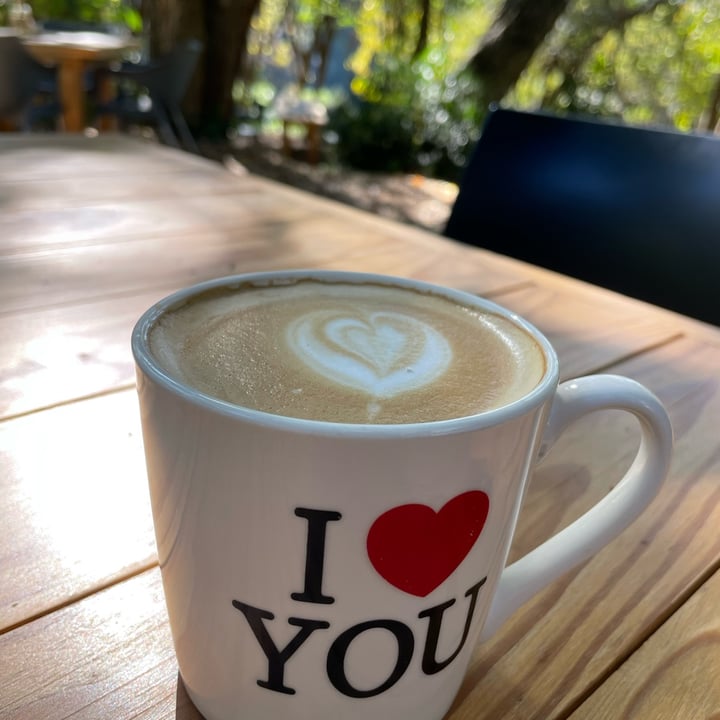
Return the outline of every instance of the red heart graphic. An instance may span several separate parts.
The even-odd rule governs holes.
[[[489,509],[489,499],[486,493],[479,491],[468,491],[453,498],[436,513],[432,508],[419,504],[409,504],[392,508],[377,518],[370,529],[367,539],[367,553],[376,571],[388,582],[402,591],[420,597],[425,597],[451,575],[467,555],[483,529]]]

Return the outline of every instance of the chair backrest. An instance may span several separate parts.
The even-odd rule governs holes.
[[[0,34],[0,116],[8,117],[22,114],[30,103],[33,97],[38,90],[43,77],[43,68],[28,55],[17,36],[9,34]]]
[[[151,64],[156,66],[154,71],[148,75],[147,85],[151,95],[162,100],[167,106],[178,106],[184,97],[196,67],[202,48],[202,42],[191,40],[177,46],[173,51]]]
[[[720,325],[720,138],[623,126],[580,119],[498,109],[491,113],[466,171],[445,232],[450,237],[533,263]]]

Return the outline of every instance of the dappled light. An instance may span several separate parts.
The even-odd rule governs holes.
[[[465,3],[415,0],[399,5],[388,0],[370,0],[352,5],[338,1],[319,3],[309,0],[235,0],[204,26],[197,20],[206,10],[173,0],[160,12],[158,3],[148,1],[139,9],[131,1],[33,0],[26,6],[24,25],[10,11],[11,3],[0,4],[0,23],[16,26],[32,49],[35,30],[49,37],[105,36],[111,44],[119,37],[131,37],[115,90],[125,97],[128,77],[144,73],[190,37],[204,45],[193,81],[182,90],[184,115],[169,123],[154,119],[161,142],[180,143],[171,126],[179,125],[184,147],[214,157],[230,153],[242,164],[249,145],[283,168],[296,161],[375,173],[407,173],[458,183],[481,131],[491,102],[511,108],[596,116],[626,123],[714,133],[720,119],[720,14],[715,0],[680,2],[673,0],[594,0],[522,0],[511,6],[500,0]],[[84,125],[95,130],[111,127],[98,110],[113,105],[103,84],[89,90]],[[65,106],[65,123],[78,124],[78,108]],[[136,108],[152,100],[147,90],[132,98]],[[298,173],[281,171],[279,179],[294,184]],[[233,23],[232,34],[221,34],[226,23]]]
[[[314,720],[720,720],[720,439],[720,321],[716,276],[720,244],[720,2],[711,0],[0,0],[0,715],[3,719]]]

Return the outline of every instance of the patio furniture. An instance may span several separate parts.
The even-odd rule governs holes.
[[[161,142],[176,147],[182,146],[193,152],[197,152],[197,146],[181,109],[181,104],[195,69],[202,47],[200,42],[193,40],[180,45],[169,54],[148,63],[139,64],[125,63],[120,67],[106,70],[105,74],[115,82],[117,89],[117,96],[108,102],[99,104],[96,111],[99,116],[110,114],[116,116],[124,128],[131,124],[144,124],[156,126]]]
[[[52,92],[43,98],[38,97],[40,93],[54,87],[56,82],[55,71],[39,64],[25,51],[18,36],[12,33],[1,33],[0,38],[0,119],[23,130],[27,131],[40,121],[46,119],[55,120],[62,109],[57,98]]]
[[[322,102],[302,98],[295,86],[290,85],[280,92],[273,103],[273,109],[283,124],[283,153],[288,157],[292,156],[292,145],[290,137],[290,127],[297,126],[305,128],[306,159],[309,164],[315,165],[319,162],[321,154],[322,131],[329,121],[327,109]]]
[[[137,47],[137,42],[132,38],[107,33],[76,31],[54,31],[40,33],[22,38],[23,45],[34,58],[44,65],[57,67],[59,92],[63,110],[63,127],[66,132],[82,132],[86,126],[88,84],[87,79],[88,71],[122,59],[127,52]],[[99,79],[98,86],[94,90],[101,99],[109,100],[108,84]]]
[[[39,22],[40,29],[45,32],[90,32],[114,35],[121,37],[127,37],[131,34],[126,26],[115,23],[96,22],[75,20],[51,19],[46,19]]]
[[[548,268],[720,325],[720,303],[717,299],[717,269],[720,259],[720,138],[611,124],[577,118],[497,109],[491,112],[461,184],[460,191],[445,232],[450,237]]]

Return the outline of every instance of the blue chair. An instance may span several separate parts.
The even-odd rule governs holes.
[[[0,117],[14,124],[26,132],[42,120],[55,122],[61,111],[61,106],[56,94],[45,92],[49,87],[57,88],[55,69],[47,68],[37,62],[27,53],[18,37],[10,34],[1,34],[0,39]],[[42,91],[44,96],[40,97]]]
[[[638,128],[568,117],[493,109],[461,181],[460,190],[444,233],[449,237],[554,270],[720,326],[720,286],[717,279],[720,268],[720,138]]]
[[[107,71],[114,80],[118,89],[117,97],[109,103],[98,105],[96,111],[98,115],[111,114],[117,116],[123,126],[131,124],[154,124],[163,143],[177,147],[181,144],[190,151],[197,152],[197,146],[181,110],[181,104],[195,70],[202,47],[201,43],[193,40],[179,46],[168,55],[146,64],[123,63],[119,68]]]

